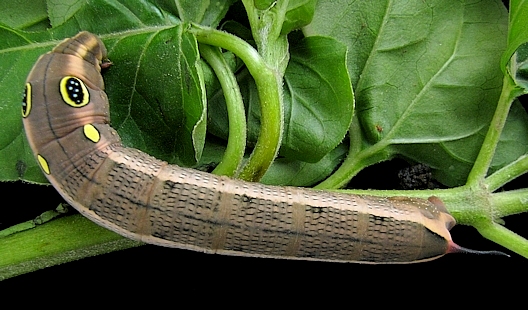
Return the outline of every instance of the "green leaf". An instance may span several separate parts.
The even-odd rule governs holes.
[[[86,7],[87,3],[82,1],[74,0],[63,0],[59,1],[55,0],[47,0],[47,6],[49,14],[49,19],[52,27],[56,27],[61,25],[74,16],[78,11],[84,7]]]
[[[216,27],[224,17],[229,8],[237,0],[209,1],[211,0],[155,0],[154,3],[164,10],[178,17],[185,22],[195,22],[205,26]]]
[[[509,75],[512,81],[509,81],[515,89],[513,96],[518,96],[524,93],[528,93],[528,30],[526,26],[528,22],[528,6],[525,1],[517,0],[512,0],[510,4],[508,43],[507,49],[502,56],[501,63],[501,68],[505,74]]]
[[[277,0],[254,0],[254,6],[256,9],[263,10],[269,9],[274,3]]]
[[[177,12],[177,16],[184,22],[200,22],[210,4],[209,0],[188,1],[182,0],[176,0],[174,1],[159,1],[162,2],[167,2],[171,4],[175,7],[177,11],[172,11],[173,13]]]
[[[80,25],[87,25],[85,29],[93,32],[102,31],[104,23],[95,23],[94,14],[104,15],[101,10],[113,13],[109,28],[120,23],[136,30],[125,32],[103,32],[102,37],[109,51],[109,57],[114,63],[113,67],[103,73],[110,102],[112,122],[117,128],[126,143],[167,161],[194,164],[201,155],[205,137],[205,102],[204,87],[198,62],[199,58],[196,41],[192,35],[184,32],[183,28],[175,17],[169,18],[153,5],[146,2],[137,2],[134,9],[127,10],[123,9],[126,2],[95,0],[81,7],[74,16],[53,30],[39,33],[26,33],[7,28],[0,28],[0,68],[5,74],[1,77],[0,92],[5,100],[0,102],[4,126],[0,127],[0,179],[5,180],[21,179],[30,182],[47,183],[35,161],[26,140],[21,121],[20,108],[25,78],[39,56],[49,51],[59,42],[51,37],[63,38],[60,34],[76,34],[80,30]]]
[[[317,162],[338,145],[343,139],[349,127],[352,118],[354,106],[354,98],[346,66],[346,60],[347,50],[345,45],[331,38],[323,37],[310,37],[303,40],[291,48],[291,59],[286,70],[284,83],[285,127],[281,149],[281,155],[291,158],[309,162]]]
[[[325,155],[320,161],[313,163],[309,163],[298,160],[283,158],[277,158],[261,180],[262,183],[267,184],[283,186],[285,185],[307,187],[316,184],[330,175],[342,161],[346,155],[347,151],[347,147],[343,144],[341,144]]]
[[[513,56],[510,63],[510,67],[509,74],[511,74],[514,81],[517,86],[521,87],[524,91],[524,93],[528,93],[528,43],[522,43],[516,51]]]
[[[427,161],[433,170],[436,179],[447,185],[455,185],[460,184],[460,180],[465,180],[471,168],[476,155],[467,151],[467,149],[478,150],[481,146],[476,139],[469,138],[445,143],[432,144],[428,148],[418,149],[412,144],[399,146],[397,150],[408,158],[418,161],[428,157]],[[528,115],[524,110],[520,103],[516,102],[512,107],[500,140],[490,169],[489,174],[514,161],[522,155],[528,152],[528,135],[524,134],[528,131]],[[459,167],[457,170],[453,169],[439,169],[439,167],[450,166]],[[487,130],[483,130],[480,134],[484,136]],[[467,163],[465,167],[460,165],[460,162]]]
[[[2,10],[0,10],[0,22],[11,28],[16,29],[30,31],[40,31],[44,30],[49,26],[49,22],[46,7],[46,0],[11,0],[2,2]]]
[[[287,34],[294,30],[299,29],[309,24],[313,17],[317,0],[290,0],[288,3],[288,7],[282,27],[281,34]]]
[[[501,69],[506,73],[506,67],[513,55],[522,44],[528,42],[528,27],[525,26],[528,24],[528,3],[524,0],[511,0],[509,7],[509,22],[508,41],[508,45],[506,50],[502,56],[501,61]]]
[[[524,154],[528,154],[528,135],[526,134],[528,131],[528,115],[520,102],[517,99],[512,105],[499,142],[496,153],[494,155],[489,174],[511,163]]]
[[[476,157],[486,129],[493,114],[501,91],[502,75],[499,65],[500,57],[505,47],[507,29],[506,10],[500,1],[492,0],[470,3],[437,0],[425,2],[418,0],[403,2],[380,1],[347,3],[349,2],[319,1],[313,21],[304,31],[309,35],[328,35],[344,42],[350,49],[348,67],[355,92],[358,116],[360,120],[362,133],[369,144],[374,145],[382,152],[388,150],[394,154],[403,154],[422,163],[429,164],[448,174],[454,171],[467,171]],[[441,180],[451,185],[462,184],[466,178],[460,175],[455,181]],[[331,15],[330,11],[339,12],[337,16]]]
[[[231,5],[237,2],[239,0],[224,0],[222,1],[211,1],[200,23],[200,24],[212,27],[217,27],[225,16],[227,12]],[[193,0],[189,0],[187,1],[194,2]]]
[[[176,27],[151,33],[123,36],[118,40],[111,40],[108,45],[110,58],[114,64],[104,75],[107,92],[111,102],[111,116],[112,126],[118,130],[125,145],[144,150],[155,157],[172,162],[182,162],[188,165],[194,165],[200,157],[205,139],[205,95],[201,77],[197,44],[193,36],[183,31],[183,26]]]
[[[86,30],[99,35],[129,31],[133,29],[140,29],[144,30],[158,26],[169,26],[179,22],[176,16],[170,15],[166,12],[161,10],[151,2],[144,0],[139,1],[135,0],[88,0],[84,1],[68,0],[76,4],[70,8],[63,5],[63,1],[50,1],[48,8],[49,16],[54,18],[53,22],[55,27],[51,30],[56,38],[61,38],[70,37],[82,30]],[[101,17],[112,17],[106,18],[101,23]],[[67,14],[66,18],[61,14]]]
[[[284,19],[282,25],[281,34],[285,35],[291,32],[291,31],[299,29],[309,24],[312,18],[314,13],[317,0],[289,0],[285,11],[278,14],[284,14]],[[272,11],[277,4],[275,0],[254,0],[253,5],[255,9],[263,11]]]
[[[0,78],[0,93],[3,97],[0,106],[2,113],[2,126],[0,126],[0,179],[6,181],[12,181],[20,179],[37,183],[47,183],[46,179],[37,165],[26,139],[22,124],[21,107],[25,78],[38,57],[49,50],[50,46],[35,44],[31,50],[22,46],[32,39],[7,29],[0,29],[0,70],[5,73]]]

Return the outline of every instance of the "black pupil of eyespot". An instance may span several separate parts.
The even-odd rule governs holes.
[[[80,104],[83,102],[84,96],[82,89],[80,84],[76,79],[70,78],[67,83],[67,89],[68,95],[72,101],[73,101],[78,104]]]

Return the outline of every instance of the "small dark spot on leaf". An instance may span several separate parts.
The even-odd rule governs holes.
[[[18,160],[16,164],[16,169],[19,177],[22,178],[24,176],[27,169],[27,166],[25,162],[20,160]]]

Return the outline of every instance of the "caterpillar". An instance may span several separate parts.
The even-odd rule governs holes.
[[[379,263],[406,263],[428,261],[462,249],[452,241],[449,231],[456,222],[438,198],[423,199],[399,197],[386,198],[338,193],[301,188],[272,186],[242,181],[168,164],[141,151],[123,146],[117,132],[110,125],[109,104],[100,70],[109,66],[106,49],[100,38],[88,32],[81,32],[74,37],[64,40],[50,52],[41,56],[28,75],[22,107],[22,117],[28,141],[42,170],[50,182],[68,203],[92,221],[126,237],[152,244],[177,248],[231,255],[342,262]]]

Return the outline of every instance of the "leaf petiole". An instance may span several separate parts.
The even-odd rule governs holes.
[[[484,180],[484,184],[490,192],[492,192],[511,181],[524,174],[528,172],[528,153],[518,158],[516,161],[515,161],[495,172]]]
[[[501,218],[507,216],[518,214],[525,212],[528,208],[528,189],[517,189],[519,190],[514,190],[495,193],[491,194],[490,201],[493,207],[494,211],[494,216]]]
[[[356,152],[354,144],[358,142],[351,141],[351,150],[339,168],[328,178],[314,187],[318,189],[337,189],[344,186],[359,172],[366,167],[383,161],[391,159],[393,155],[388,146],[383,143],[379,143],[371,146],[360,151]]]
[[[499,224],[492,222],[487,222],[483,223],[475,223],[473,226],[478,230],[481,235],[490,240],[497,243],[522,256],[528,259],[528,240]]]
[[[229,135],[226,150],[220,163],[213,171],[214,174],[220,175],[233,176],[237,171],[243,158],[246,144],[246,123],[244,106],[241,93],[235,76],[227,64],[219,48],[204,44],[199,44],[201,55],[209,64],[212,68],[221,84],[227,108],[229,121]]]
[[[482,179],[484,179],[487,174],[501,136],[502,131],[506,122],[513,100],[518,96],[518,92],[516,91],[516,87],[511,79],[508,75],[505,75],[503,81],[503,85],[501,94],[492,120],[489,126],[488,131],[483,142],[476,160],[468,176],[466,184],[468,186],[478,186]]]
[[[281,98],[279,84],[273,69],[268,66],[259,54],[253,47],[243,40],[230,34],[207,27],[196,24],[190,24],[188,31],[196,36],[198,42],[223,48],[232,52],[240,58],[245,64],[254,79],[258,89],[261,109],[261,126],[258,140],[252,153],[248,161],[239,176],[242,179],[249,181],[259,181],[274,160],[280,146],[282,130]]]

